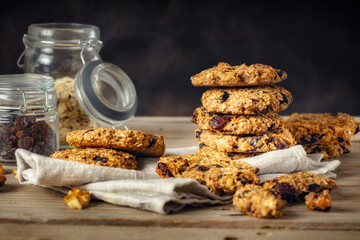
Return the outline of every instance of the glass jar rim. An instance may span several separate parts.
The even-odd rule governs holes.
[[[80,41],[96,40],[100,40],[100,31],[98,27],[94,25],[77,23],[40,23],[36,24],[31,24],[28,28],[28,32],[24,36],[23,40],[26,45],[29,44],[38,42],[44,44],[56,44],[66,46],[64,47],[74,45],[78,46]]]
[[[9,89],[20,88],[30,90],[35,89],[39,89],[40,87],[45,88],[53,88],[54,86],[54,80],[52,77],[44,75],[38,74],[27,73],[23,74],[16,74],[0,75],[0,88],[3,89]]]

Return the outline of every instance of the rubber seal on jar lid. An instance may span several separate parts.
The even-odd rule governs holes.
[[[135,114],[137,107],[137,97],[135,88],[131,80],[123,70],[113,64],[98,60],[87,63],[78,73],[75,79],[75,89],[76,97],[79,103],[88,116],[102,126],[106,126],[115,127],[121,125],[126,121],[132,118]]]

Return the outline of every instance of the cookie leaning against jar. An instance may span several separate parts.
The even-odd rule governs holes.
[[[219,132],[226,134],[236,135],[249,134],[260,134],[277,129],[281,126],[280,118],[278,114],[274,113],[265,114],[257,115],[233,115],[210,112],[206,111],[206,109],[202,107],[195,108],[193,115],[192,122],[199,125],[201,129],[214,131]]]
[[[207,111],[225,114],[239,114],[252,115],[265,114],[277,112],[284,110],[292,103],[292,97],[291,93],[282,87],[273,85],[268,86],[261,86],[241,88],[212,88],[203,93],[201,100],[203,106]]]
[[[163,136],[140,131],[132,130],[124,130],[108,128],[91,128],[93,129],[80,130],[74,131],[67,134],[66,141],[72,146],[77,148],[94,147],[111,148],[125,151],[133,154],[137,156],[159,157],[162,156],[165,150],[164,138]]]
[[[195,86],[209,86],[214,87],[225,86],[229,87],[231,86],[235,87],[236,86],[240,87],[247,86],[264,85],[268,85],[276,83],[285,80],[287,76],[286,72],[272,67],[268,65],[258,64],[253,64],[248,67],[245,63],[241,65],[237,66],[232,66],[227,63],[221,62],[216,66],[207,69],[191,77],[192,84]]]
[[[209,147],[215,150],[222,152],[228,152],[251,153],[262,153],[274,150],[289,148],[297,143],[293,138],[290,132],[286,128],[281,128],[275,131],[265,133],[261,135],[229,135],[202,129],[198,128],[195,132],[196,137],[200,143],[204,144]]]

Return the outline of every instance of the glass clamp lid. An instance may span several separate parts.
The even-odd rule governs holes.
[[[135,88],[131,80],[123,70],[113,64],[98,60],[87,63],[78,73],[75,78],[75,90],[77,99],[82,108],[90,118],[102,126],[115,127],[123,125],[125,121],[131,119],[135,114],[137,107],[137,97]]]

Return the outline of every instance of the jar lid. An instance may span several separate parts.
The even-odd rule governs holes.
[[[78,73],[75,78],[75,91],[77,99],[82,108],[90,118],[102,126],[116,127],[124,124],[125,121],[131,119],[135,114],[137,107],[137,97],[135,88],[132,82],[126,73],[120,68],[112,64],[98,60],[87,63]]]
[[[50,108],[56,108],[56,93],[54,89],[54,80],[52,77],[43,75],[35,74],[14,74],[10,75],[0,75],[0,111],[8,111],[19,110],[23,112],[27,112],[40,111],[46,112]]]

